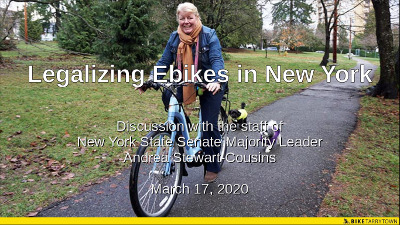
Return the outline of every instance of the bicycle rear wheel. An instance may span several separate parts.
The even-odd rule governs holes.
[[[182,157],[183,149],[177,146],[176,141],[171,141],[171,132],[152,131],[146,136],[147,140],[152,140],[151,143],[142,142],[138,149],[136,156],[131,169],[129,184],[130,198],[133,209],[137,216],[145,216],[150,217],[163,216],[167,216],[171,209],[179,193],[182,179],[182,174],[184,167],[182,160],[177,160],[173,157],[179,152]],[[168,174],[167,164],[169,160],[172,160],[171,167]],[[170,156],[168,152],[171,147],[173,148]]]

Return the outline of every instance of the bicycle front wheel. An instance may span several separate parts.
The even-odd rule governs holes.
[[[142,142],[138,149],[137,153],[131,169],[129,184],[130,198],[133,209],[137,216],[145,216],[150,217],[163,216],[167,216],[171,209],[176,199],[179,192],[182,179],[182,174],[184,167],[182,160],[176,160],[175,156],[183,153],[183,149],[178,147],[175,141],[171,140],[171,132],[152,131],[146,136],[146,140]]]

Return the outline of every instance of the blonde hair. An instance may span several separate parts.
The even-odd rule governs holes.
[[[201,20],[201,19],[196,6],[193,4],[189,2],[185,2],[178,5],[176,13],[176,18],[179,23],[179,13],[182,12],[190,12],[192,13]]]

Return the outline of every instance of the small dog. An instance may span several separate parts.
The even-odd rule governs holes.
[[[227,113],[232,117],[233,122],[240,126],[241,128],[243,125],[243,124],[247,123],[247,116],[248,114],[246,110],[244,109],[246,105],[243,101],[241,104],[241,109],[237,109],[231,110]]]
[[[281,132],[279,128],[279,126],[277,122],[273,120],[269,120],[267,124],[263,124],[263,125],[261,128],[260,135],[261,133],[261,139],[265,145],[266,147],[265,152],[268,153],[270,152],[272,148],[276,145],[280,145],[280,142]]]

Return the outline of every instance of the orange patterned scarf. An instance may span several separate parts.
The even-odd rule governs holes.
[[[195,29],[188,35],[186,34],[178,27],[178,31],[177,31],[179,35],[180,41],[177,54],[179,54],[178,59],[180,58],[182,61],[182,67],[181,69],[183,74],[184,69],[187,68],[188,70],[188,79],[191,80],[191,67],[194,63],[193,60],[192,49],[192,45],[196,42],[197,42],[199,34],[202,29],[202,24],[200,20],[199,20]],[[189,84],[188,86],[184,86],[183,89],[183,103],[188,105],[189,104],[190,104],[196,100],[196,91],[194,85],[195,84]],[[186,64],[189,67],[185,67]]]

